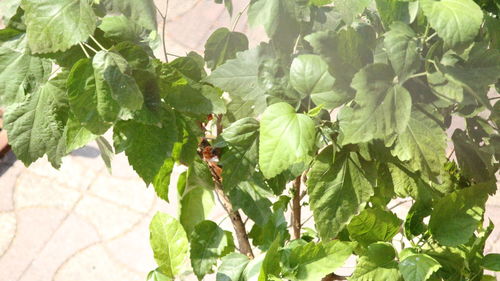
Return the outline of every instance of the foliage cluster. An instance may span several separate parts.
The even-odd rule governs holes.
[[[484,269],[500,270],[500,254],[483,255],[484,245],[494,226],[484,219],[485,201],[495,191],[500,155],[500,103],[492,88],[500,89],[500,4],[494,0],[254,0],[245,8],[251,26],[263,25],[270,40],[250,49],[246,35],[227,28],[217,29],[206,42],[204,56],[192,52],[167,63],[155,58],[153,51],[158,45],[156,9],[152,0],[2,0],[0,7],[6,28],[0,30],[0,106],[6,108],[5,125],[15,155],[27,165],[46,155],[54,167],[59,167],[63,156],[95,140],[108,167],[113,154],[124,152],[135,171],[148,184],[152,184],[158,196],[167,201],[172,170],[180,164],[188,167],[176,183],[180,206],[178,218],[160,212],[151,221],[151,245],[159,267],[150,273],[147,280],[171,280],[181,277],[189,259],[190,268],[200,280],[215,270],[217,281],[265,280],[343,280],[334,274],[352,254],[358,256],[356,268],[348,280],[358,281],[495,280],[483,274]],[[218,223],[206,219],[218,197],[228,213],[235,231],[223,230]],[[387,207],[394,198],[406,198],[412,202],[411,209],[403,221]],[[311,209],[316,228],[302,228],[301,209]],[[233,13],[232,0],[216,0]],[[102,135],[111,129],[113,133],[112,146]],[[455,120],[464,120],[466,127],[453,128]],[[240,215],[241,211],[251,221],[245,225]],[[450,140],[453,154],[445,154]],[[286,220],[287,211],[293,214],[291,221]]]

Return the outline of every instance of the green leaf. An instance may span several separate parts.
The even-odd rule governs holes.
[[[316,243],[312,242],[296,247],[291,250],[290,263],[290,268],[296,268],[295,279],[302,281],[313,281],[320,280],[328,274],[343,266],[346,261],[351,255],[354,249],[355,244],[353,243],[343,242],[336,240],[334,241],[322,242]]]
[[[156,8],[153,0],[99,0],[100,3],[107,9],[109,14],[113,14],[120,13],[124,15],[128,18],[145,28],[153,31],[157,29],[156,15]]]
[[[335,6],[341,14],[342,18],[347,25],[351,25],[354,21],[354,19],[362,13],[369,5],[371,1],[372,0],[336,0],[335,2]]]
[[[370,208],[362,211],[359,215],[355,216],[347,226],[347,231],[348,229],[351,238],[363,245],[366,246],[379,241],[386,242],[390,242],[394,236],[398,233],[402,222],[394,213],[377,208]]]
[[[114,52],[100,51],[94,57],[92,63],[95,70],[95,74],[98,81],[106,84],[110,91],[113,98],[123,107],[133,110],[137,110],[141,108],[144,100],[141,92],[135,80],[131,75],[131,69],[127,61],[120,55]]]
[[[266,178],[272,178],[285,170],[294,164],[307,160],[314,146],[315,140],[315,125],[312,119],[306,115],[296,113],[293,107],[286,103],[277,103],[268,107],[262,116],[260,131],[259,156],[259,165],[261,170]]]
[[[162,273],[159,269],[156,269],[148,273],[146,280],[149,281],[171,281],[174,279],[170,277],[169,277]]]
[[[328,65],[320,56],[314,55],[301,55],[293,60],[290,71],[290,84],[300,93],[302,98],[309,96],[316,105],[322,105],[326,109],[332,109],[342,104],[345,98],[336,94],[333,90],[335,80],[328,71]]]
[[[4,116],[5,128],[7,130],[9,142],[18,159],[28,166],[39,158],[46,154],[49,160],[54,167],[58,168],[61,163],[61,152],[57,150],[61,140],[65,145],[66,139],[64,135],[65,125],[67,121],[69,109],[66,93],[65,83],[57,76],[40,87],[34,92],[27,96],[25,100],[8,108]]]
[[[289,197],[282,196],[273,206],[273,211],[272,215],[268,218],[268,222],[264,225],[253,224],[254,225],[248,235],[252,240],[253,245],[258,246],[262,251],[269,249],[276,237],[281,237],[281,241],[286,240],[289,236],[286,217],[285,219],[284,212],[286,211],[286,207],[289,201]]]
[[[495,179],[494,173],[495,175],[496,170],[492,165],[491,153],[481,150],[480,146],[473,142],[473,140],[465,134],[465,132],[459,129],[456,129],[452,136],[452,140],[454,145],[457,161],[464,176],[477,182],[483,182]]]
[[[153,182],[152,183],[154,187],[156,193],[158,197],[168,202],[169,202],[168,195],[169,188],[171,176],[174,166],[174,162],[171,158],[167,158],[163,164],[159,171],[154,178]]]
[[[281,241],[281,237],[277,236],[274,240],[267,252],[265,253],[265,257],[262,264],[258,278],[258,281],[264,281],[273,280],[269,278],[271,278],[279,276],[281,270],[280,263],[280,255],[279,250]]]
[[[107,168],[109,173],[111,174],[111,162],[114,156],[114,153],[113,148],[105,138],[101,136],[100,136],[96,138],[96,142],[98,146],[100,153],[101,157],[103,160]]]
[[[76,120],[74,116],[70,113],[66,126],[66,152],[69,153],[73,151],[86,145],[98,136],[95,135],[80,124],[80,122]]]
[[[401,83],[405,81],[412,74],[419,70],[421,63],[421,59],[418,50],[418,45],[415,32],[407,25],[401,22],[394,22],[391,26],[389,31],[385,34],[384,45],[385,47],[392,66],[398,77]]]
[[[181,84],[173,87],[167,97],[167,102],[177,110],[196,114],[209,114],[213,113],[218,114],[224,114],[226,111],[224,103],[219,92],[215,88],[208,85],[197,85]]]
[[[221,136],[225,143],[227,143],[227,150],[222,155],[220,164],[224,167],[222,173],[224,190],[229,191],[240,183],[251,177],[255,171],[255,168],[257,164],[258,152],[257,148],[259,129],[259,122],[252,118],[243,118],[233,123],[227,128],[224,131]]]
[[[444,41],[446,45],[453,47],[463,43],[471,42],[477,34],[481,25],[483,18],[483,13],[480,7],[472,0],[443,0],[439,1],[433,0],[420,0],[420,5],[431,26]]]
[[[354,153],[343,151],[334,154],[333,147],[329,146],[321,152],[313,163],[309,172],[307,184],[311,207],[320,237],[323,239],[328,239],[335,238],[348,222],[364,208],[364,205],[374,193],[372,185],[360,169],[360,164],[358,156]]]
[[[22,0],[3,0],[0,4],[0,11],[2,11],[2,15],[0,16],[3,22],[3,24],[8,26],[10,21],[16,14],[20,5],[21,1]]]
[[[441,245],[453,247],[466,243],[470,239],[483,217],[484,211],[484,206],[487,199],[491,183],[485,183],[476,185],[456,191],[440,199],[434,207],[429,223],[429,228],[432,235]]]
[[[225,233],[217,224],[211,221],[203,221],[196,225],[191,235],[191,243],[190,252],[191,264],[194,271],[199,280],[202,280],[204,276],[212,271],[212,267],[217,264],[217,259],[221,257],[227,246],[230,246]]]
[[[211,34],[207,41],[205,45],[205,61],[207,62],[207,66],[212,70],[226,62],[229,59],[234,59],[237,52],[244,51],[248,49],[248,40],[245,34],[238,32],[230,31],[226,28],[219,28]]]
[[[391,153],[403,161],[408,161],[409,167],[415,171],[420,171],[428,177],[433,178],[439,175],[443,167],[446,160],[445,154],[446,142],[446,135],[443,129],[434,121],[418,110],[412,110],[406,131],[399,136]]]
[[[233,206],[237,208],[241,208],[246,215],[258,225],[263,225],[267,223],[272,214],[270,207],[272,206],[272,203],[266,198],[270,196],[270,193],[255,183],[250,181],[240,183],[230,191],[230,198]]]
[[[29,48],[34,53],[47,53],[67,50],[72,46],[88,39],[89,36],[93,34],[96,27],[97,19],[92,8],[91,3],[87,0],[61,0],[57,1],[47,0],[22,0],[21,6],[25,12],[25,22]]]
[[[285,22],[293,21],[292,16],[288,13],[290,12],[289,8],[292,3],[286,3],[292,1],[280,0],[256,0],[251,3],[248,13],[248,15],[250,26],[254,27],[259,25],[263,25],[266,32],[269,37],[273,37],[278,31],[280,26]]]
[[[113,135],[115,150],[119,152],[124,150],[129,162],[141,178],[148,184],[152,182],[162,167],[167,157],[170,152],[167,145],[165,145],[165,141],[175,137],[170,132],[169,128],[162,128],[152,125],[148,125],[131,120],[127,121],[120,121],[114,126]]]
[[[399,269],[405,281],[424,281],[429,279],[433,273],[440,269],[441,265],[433,258],[427,255],[423,254],[414,254],[407,257],[401,261],[399,265]]]
[[[174,279],[180,271],[188,252],[188,240],[185,232],[180,223],[176,219],[165,213],[157,212],[153,218],[149,226],[150,232],[150,244],[160,271],[169,278]]]
[[[25,97],[25,93],[33,88],[36,84],[45,82],[48,78],[51,72],[51,65],[50,61],[29,55],[26,49],[26,40],[25,35],[19,35],[10,40],[0,44],[0,106],[4,108],[14,103],[23,101]]]
[[[500,271],[500,254],[489,254],[485,256],[484,257],[482,261],[482,265],[485,269],[493,271]]]
[[[249,262],[250,261],[247,256],[239,253],[232,253],[227,255],[222,258],[222,262],[217,271],[216,281],[238,281],[242,280],[243,273]]]
[[[116,16],[107,16],[103,18],[98,28],[104,32],[104,37],[112,39],[118,41],[128,41],[132,42],[139,43],[143,40],[148,37],[147,31],[141,26],[132,21],[126,17],[122,15]]]
[[[229,93],[231,97],[235,96],[247,101],[252,101],[257,113],[261,113],[266,104],[264,94],[264,90],[259,86],[258,79],[258,72],[260,63],[268,56],[269,48],[267,45],[262,44],[256,48],[246,51],[237,53],[236,58],[227,61],[212,72],[206,79],[206,81]]]
[[[206,189],[202,187],[197,187],[187,191],[182,197],[180,203],[180,221],[182,225],[188,234],[189,235],[191,234],[196,225],[207,218],[215,205],[215,201],[213,191]]]
[[[415,12],[411,12],[418,9],[418,5],[417,1],[413,2],[408,1],[404,0],[376,0],[376,5],[379,16],[384,26],[388,29],[393,22],[399,21],[408,24],[412,22],[415,17]]]
[[[412,104],[411,98],[409,92],[403,87],[393,83],[394,74],[390,66],[383,64],[371,64],[359,71],[354,77],[351,85],[357,92],[355,100],[358,106],[354,108],[343,107],[339,115],[340,127],[344,135],[342,142],[343,144],[367,142],[373,139],[390,139],[404,132],[409,121]]]
[[[67,82],[69,103],[76,118],[83,126],[91,132],[97,135],[105,133],[110,127],[112,122],[116,120],[119,113],[119,106],[106,89],[97,88],[94,72],[90,59],[82,59],[75,64],[71,70]]]
[[[427,80],[431,89],[433,93],[443,101],[445,106],[448,106],[453,104],[462,102],[464,98],[463,93],[463,87],[456,83],[448,80],[442,73],[439,72],[427,73]]]
[[[394,248],[389,243],[378,242],[380,243],[375,243],[369,246],[366,254],[360,257],[357,264],[354,272],[349,280],[356,281],[400,281],[401,276],[398,270],[398,264],[394,259],[396,255]]]

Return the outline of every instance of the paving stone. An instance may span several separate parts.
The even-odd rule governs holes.
[[[17,280],[48,241],[59,226],[66,215],[63,211],[57,209],[47,208],[29,208],[17,211],[17,225],[15,237],[8,249],[0,259],[0,280],[5,281]]]
[[[99,242],[99,236],[96,229],[89,222],[73,214],[68,217],[57,230],[41,251],[33,261],[30,266],[20,279],[20,281],[40,281],[51,280],[60,266],[77,252],[95,243]]]
[[[0,173],[0,212],[5,211],[12,211],[14,208],[14,203],[13,198],[15,186],[17,178],[21,171],[26,169],[23,167],[14,167],[14,166]]]
[[[79,252],[78,252],[58,269],[53,279],[55,281],[90,281],[107,281],[111,280],[130,281],[144,281],[146,277],[127,268],[121,265],[110,257],[102,245],[95,245]]]
[[[53,168],[49,162],[44,158],[37,161],[29,167],[29,171],[36,175],[56,181],[74,189],[81,190],[87,189],[92,182],[101,171],[103,169],[102,160],[98,157],[90,159],[87,159],[88,164],[85,164],[85,160],[78,156],[68,156],[63,159],[63,164],[59,170]]]
[[[75,208],[75,213],[83,217],[96,227],[102,239],[105,240],[111,239],[128,231],[144,216],[140,213],[104,200],[90,195],[88,195],[79,202]]]
[[[110,256],[121,263],[127,265],[134,270],[145,275],[153,269],[157,267],[149,242],[149,226],[152,216],[147,217],[142,219],[140,223],[134,229],[123,236],[103,244]],[[134,244],[130,242],[134,240]]]
[[[24,173],[18,178],[16,189],[14,192],[14,198],[17,209],[21,208],[42,206],[43,207],[54,207],[66,210],[70,210],[81,196],[80,192],[64,187],[59,183],[46,178],[41,178],[29,173]]]
[[[4,254],[7,249],[12,241],[14,237],[16,229],[16,218],[15,213],[11,212],[7,212],[5,213],[0,213],[0,257]]]
[[[112,172],[111,175],[109,173],[105,172],[102,174],[108,175],[115,178],[129,179],[140,180],[140,178],[130,165],[126,156],[123,152],[119,154],[114,156],[114,157],[111,164],[112,168]]]
[[[153,187],[148,188],[142,180],[127,180],[118,178],[103,174],[97,178],[90,188],[90,192],[98,196],[114,202],[118,205],[125,206],[142,213],[147,213],[150,209],[156,199],[156,195]]]

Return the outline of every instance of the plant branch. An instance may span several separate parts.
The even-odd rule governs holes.
[[[245,7],[244,9],[239,12],[232,27],[232,31],[234,31],[240,19],[243,14],[248,8],[250,4],[250,1]]]
[[[94,36],[90,35],[90,37],[96,44],[100,49],[101,47],[101,50],[106,51],[108,50],[102,46],[95,38]]]
[[[301,233],[301,203],[300,205],[301,197],[301,190],[300,192],[301,184],[301,176],[299,175],[295,180],[293,186],[293,191],[292,212],[292,221],[293,235],[293,239],[300,239]]]
[[[240,214],[237,210],[234,210],[233,206],[229,199],[223,190],[222,185],[220,178],[212,168],[213,167],[209,166],[214,180],[215,186],[215,191],[222,205],[228,214],[230,218],[233,225],[238,242],[240,252],[245,255],[251,259],[253,259],[254,255],[249,241],[245,226]]]
[[[166,48],[166,35],[165,37],[166,31],[166,27],[167,19],[169,4],[169,0],[166,0],[165,12],[163,15],[161,12],[157,7],[157,10],[158,12],[163,21],[162,26],[162,44],[165,61],[166,62],[168,63],[168,54]]]

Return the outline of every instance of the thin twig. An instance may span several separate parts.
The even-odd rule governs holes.
[[[326,281],[343,280],[347,280],[347,278],[346,277],[337,275],[333,273],[332,273],[328,275],[323,278],[322,281]]]
[[[301,184],[301,175],[295,179],[293,186],[293,195],[294,195],[292,200],[292,221],[293,235],[293,239],[300,239],[301,233],[301,203],[300,205],[301,197],[301,190],[300,192]]]
[[[388,209],[391,210],[397,207],[406,203],[410,202],[412,200],[403,200],[405,201],[401,201],[397,203],[393,206]]]
[[[454,146],[452,150],[447,157],[448,162],[449,161],[455,151],[455,150]]]
[[[165,13],[166,14],[162,14],[158,8],[157,9],[159,14],[163,21],[162,28],[162,43],[165,60],[165,62],[169,63],[168,62],[168,54],[166,48],[166,29],[167,19],[169,4],[169,0],[166,0]]]
[[[83,42],[84,45],[95,53],[98,53],[98,51],[88,44],[89,43]]]
[[[80,46],[87,58],[90,58],[90,55],[89,54],[81,42],[79,42],[79,44]]]
[[[231,30],[234,31],[240,19],[243,14],[248,8],[250,4],[250,2],[249,2],[242,11],[239,12],[235,20],[235,22],[234,22]]]
[[[96,44],[100,49],[101,47],[101,50],[106,51],[108,50],[102,46],[91,34],[90,37]]]

